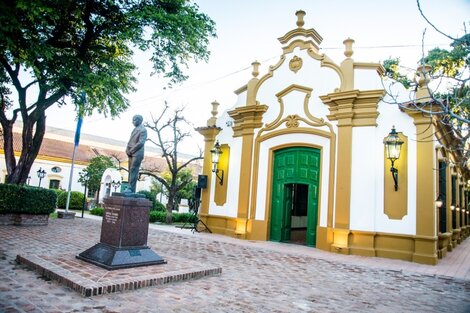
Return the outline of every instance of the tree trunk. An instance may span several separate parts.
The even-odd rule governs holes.
[[[172,224],[172,215],[174,200],[174,194],[170,192],[169,194],[167,206],[166,223],[168,224]]]
[[[3,137],[3,147],[4,151],[7,174],[6,182],[8,182],[8,175],[12,173],[16,167],[16,159],[14,155],[13,140],[13,123],[7,123],[10,121],[6,121],[8,122],[2,123]]]
[[[95,201],[97,202],[95,202],[98,206],[99,202],[100,190],[100,188],[99,186],[96,192],[96,196]],[[100,185],[101,187],[101,184]]]
[[[38,111],[31,115],[27,120],[23,121],[22,142],[22,148],[20,156],[17,163],[14,153],[13,142],[13,132],[12,127],[4,130],[5,150],[5,156],[7,168],[7,178],[6,182],[12,184],[26,184],[32,166],[39,152],[45,133],[45,117],[44,112]]]

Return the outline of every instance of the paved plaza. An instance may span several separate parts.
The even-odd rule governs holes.
[[[150,225],[148,245],[167,260],[175,259],[222,268],[222,274],[198,279],[91,297],[86,297],[66,286],[44,277],[15,261],[17,254],[56,257],[66,254],[74,255],[99,242],[101,220],[94,218],[77,219],[71,220],[51,219],[48,226],[28,227],[0,226],[0,312],[193,312],[411,312],[470,312],[470,239],[466,240],[436,266],[430,266],[401,261],[334,254],[303,246],[270,242],[245,241],[207,233],[194,233],[168,226]]]

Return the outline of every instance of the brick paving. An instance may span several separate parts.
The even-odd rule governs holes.
[[[166,259],[176,258],[223,268],[221,275],[93,297],[84,297],[70,288],[43,277],[14,260],[18,254],[42,255],[54,258],[80,252],[99,241],[100,221],[89,219],[51,220],[48,226],[28,227],[0,226],[0,312],[218,312],[470,312],[470,299],[469,258],[470,240],[465,241],[436,266],[429,266],[400,261],[333,254],[306,247],[280,243],[243,241],[212,234],[193,234],[188,231],[168,227],[152,226],[149,232],[149,246]],[[454,256],[459,260],[454,267],[445,260]]]
[[[185,259],[168,256],[168,263],[159,265],[136,267],[132,268],[109,271],[105,269],[75,258],[76,254],[70,253],[62,253],[59,255],[50,255],[18,254],[16,260],[18,263],[26,265],[37,272],[45,278],[54,280],[78,292],[84,296],[95,296],[117,292],[132,290],[182,281],[201,278],[206,276],[219,275],[222,271],[221,267],[215,267],[202,264]]]

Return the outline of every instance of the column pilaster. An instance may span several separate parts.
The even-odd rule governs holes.
[[[435,187],[435,176],[434,167],[435,161],[433,156],[435,156],[434,143],[430,139],[435,134],[434,126],[429,116],[424,116],[421,112],[408,110],[407,112],[414,120],[417,136],[416,140],[417,144],[416,167],[417,174],[416,191],[416,237],[424,240],[415,240],[415,247],[413,257],[413,262],[429,264],[437,264],[437,259],[436,242],[437,238],[436,229],[436,216],[434,195],[436,194]]]
[[[252,105],[248,106],[240,107],[228,112],[229,116],[234,119],[234,126],[232,127],[234,132],[234,137],[241,137],[242,141],[242,149],[240,167],[239,179],[237,221],[237,227],[236,232],[240,237],[245,238],[246,234],[246,228],[248,220],[250,197],[252,169],[253,157],[254,130],[261,127],[263,125],[262,120],[263,115],[269,107],[265,105]]]
[[[195,129],[204,137],[205,146],[204,144],[204,153],[203,170],[202,174],[207,176],[207,188],[201,190],[201,201],[200,212],[202,216],[203,216],[208,214],[210,195],[211,197],[211,191],[212,169],[211,150],[215,143],[215,139],[221,130],[221,128],[215,126],[200,127]]]

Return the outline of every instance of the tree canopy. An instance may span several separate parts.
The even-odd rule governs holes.
[[[403,103],[397,103],[404,109],[418,110],[432,117],[435,117],[434,121],[445,130],[445,135],[449,135],[455,139],[447,142],[446,149],[456,153],[461,167],[468,169],[470,156],[470,33],[457,38],[448,35],[432,24],[426,17],[422,11],[418,0],[417,2],[419,11],[432,28],[444,36],[451,40],[450,49],[445,49],[437,47],[428,51],[418,62],[419,65],[426,65],[429,72],[423,73],[417,71],[411,72],[401,67],[399,58],[391,58],[383,62],[386,76],[402,84],[406,88],[418,89],[418,77],[429,76],[429,82],[426,86],[431,97],[430,101],[421,101],[421,99],[412,99]],[[433,110],[429,111],[426,106],[432,102]]]
[[[7,181],[11,183],[25,183],[27,176],[41,145],[45,130],[46,109],[54,105],[65,105],[67,98],[71,99],[80,114],[90,114],[94,112],[115,116],[124,111],[130,105],[124,95],[135,90],[136,68],[132,60],[134,49],[150,51],[154,72],[168,78],[170,85],[186,79],[183,70],[191,61],[207,60],[209,55],[208,47],[209,39],[215,36],[215,24],[208,16],[200,12],[197,4],[184,0],[19,0],[0,2],[0,122],[2,129],[8,177]],[[23,122],[22,140],[23,149],[17,161],[14,155],[12,129],[19,116]],[[79,94],[84,92],[88,95],[86,106]]]
[[[176,199],[188,199],[192,197],[194,188],[197,184],[193,177],[193,170],[190,168],[184,168],[178,172],[176,179],[176,185],[183,185],[183,188],[179,189],[176,195]],[[152,183],[151,190],[155,191],[155,193],[164,193],[168,198],[168,192],[158,180],[154,179],[153,178]],[[167,171],[161,173],[160,177],[166,181],[168,185],[171,185],[172,177],[171,172]]]
[[[89,190],[93,192],[99,192],[101,184],[101,179],[104,173],[107,168],[116,168],[111,158],[107,156],[96,156],[90,160],[90,164],[79,174],[80,176],[78,181],[83,185],[87,184]],[[98,194],[97,197],[98,200]]]
[[[470,96],[469,89],[470,77],[469,73],[470,65],[470,33],[453,41],[449,50],[439,48],[435,48],[431,50],[417,63],[430,66],[430,75],[431,80],[445,81],[445,86],[439,85],[437,89],[429,86],[433,100],[437,103],[441,103],[441,110],[434,113],[445,117],[449,120],[454,120],[455,123],[461,125],[470,123]],[[401,70],[399,58],[391,58],[383,62],[386,76],[395,80],[402,84],[406,88],[417,87],[417,83],[416,78],[422,73],[416,72],[412,73],[411,77],[406,71]]]

